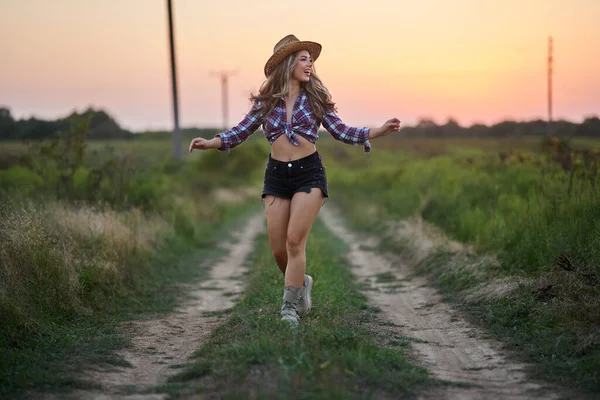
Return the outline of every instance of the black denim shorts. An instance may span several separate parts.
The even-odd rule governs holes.
[[[269,156],[264,178],[264,185],[262,193],[262,199],[267,195],[273,195],[280,198],[287,199],[291,199],[295,193],[300,192],[310,193],[312,188],[316,188],[321,189],[325,198],[329,198],[328,193],[326,173],[319,154],[316,152],[308,156],[300,159],[287,162],[276,160]]]

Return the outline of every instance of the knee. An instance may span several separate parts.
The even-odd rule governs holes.
[[[282,249],[277,249],[273,250],[273,256],[276,264],[279,265],[286,265],[288,256],[287,257],[287,252],[286,248],[280,248]]]
[[[287,235],[286,247],[287,245],[287,252],[290,256],[294,257],[300,254],[304,249],[305,239],[297,235]]]

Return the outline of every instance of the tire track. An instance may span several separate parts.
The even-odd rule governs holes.
[[[547,384],[529,379],[525,372],[527,365],[509,360],[502,351],[500,343],[482,338],[482,334],[461,317],[451,306],[443,302],[438,291],[429,286],[425,278],[413,277],[410,265],[384,257],[375,251],[365,249],[366,242],[358,239],[344,227],[342,220],[336,211],[323,208],[319,214],[328,229],[348,246],[350,250],[347,256],[357,280],[364,283],[368,288],[365,293],[371,303],[381,308],[386,318],[395,324],[399,334],[416,338],[411,346],[419,363],[429,370],[435,378],[464,383],[469,387],[452,387],[436,388],[421,395],[420,399],[557,399],[561,397],[556,389]],[[375,240],[369,240],[369,244],[376,244]],[[396,285],[390,285],[391,277]],[[389,282],[375,282],[384,279]]]
[[[253,249],[255,236],[264,230],[264,217],[261,213],[251,218],[242,229],[236,231],[233,238],[237,243],[227,242],[223,245],[230,253],[213,266],[208,279],[193,285],[188,285],[184,290],[189,296],[175,311],[161,318],[129,322],[122,327],[131,334],[131,347],[117,354],[130,363],[132,367],[85,371],[84,378],[100,385],[102,389],[91,391],[80,390],[59,398],[104,400],[109,399],[124,399],[155,400],[168,398],[167,393],[140,394],[139,392],[167,382],[168,377],[176,373],[178,367],[187,362],[190,355],[199,348],[208,337],[215,326],[221,322],[223,317],[218,312],[231,308],[243,289],[242,275],[244,262]],[[132,394],[132,387],[138,393]]]

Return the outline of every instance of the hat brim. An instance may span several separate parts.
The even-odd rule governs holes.
[[[301,50],[307,50],[310,54],[314,63],[319,56],[322,48],[321,44],[315,42],[307,41],[297,41],[289,44],[274,52],[265,65],[264,70],[265,76],[268,77],[274,68],[289,55]]]

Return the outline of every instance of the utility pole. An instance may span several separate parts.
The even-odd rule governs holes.
[[[212,72],[211,75],[214,76],[218,76],[220,80],[221,84],[222,111],[223,125],[223,129],[226,130],[228,129],[228,78],[236,73],[238,71],[221,71],[219,72]]]
[[[553,62],[553,41],[552,36],[549,36],[548,41],[548,69],[547,73],[548,85],[548,128],[548,137],[552,136],[552,118],[553,120],[552,111],[552,84]]]
[[[170,53],[171,76],[172,86],[173,111],[174,119],[174,129],[172,133],[172,152],[175,159],[181,159],[181,133],[179,127],[178,96],[177,90],[176,67],[175,57],[174,38],[172,7],[172,0],[167,0],[168,18]]]

